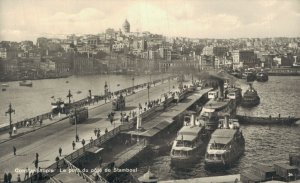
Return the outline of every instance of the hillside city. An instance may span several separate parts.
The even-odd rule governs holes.
[[[268,69],[281,68],[290,68],[300,66],[300,38],[289,38],[285,37],[269,38],[250,38],[228,39],[204,39],[177,37],[169,37],[148,32],[132,32],[130,29],[130,24],[126,19],[120,30],[116,30],[109,28],[103,33],[95,35],[88,35],[78,36],[73,34],[69,35],[64,39],[39,37],[36,42],[26,40],[20,42],[0,41],[0,81],[54,78],[67,77],[71,75],[104,74],[147,74],[184,71],[188,72],[205,70],[210,69],[221,69],[238,70],[256,67]]]

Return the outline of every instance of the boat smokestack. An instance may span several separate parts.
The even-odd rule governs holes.
[[[225,115],[224,120],[224,128],[227,129],[229,128],[229,116],[227,115]]]
[[[221,80],[220,79],[218,87],[219,93],[219,98],[224,98],[224,82],[225,81]]]
[[[195,118],[194,114],[191,114],[190,123],[191,125],[195,126],[196,125],[195,122]]]
[[[138,131],[141,126],[142,120],[141,115],[139,110],[138,114],[139,113],[137,117],[137,121],[136,128]]]

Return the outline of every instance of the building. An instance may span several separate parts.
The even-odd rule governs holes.
[[[258,66],[257,59],[255,54],[253,50],[235,50],[232,52],[233,64],[233,69],[237,69],[245,67],[251,68],[256,67]]]
[[[123,32],[126,33],[130,33],[130,25],[128,21],[127,22],[127,18],[123,24],[122,29],[123,27]]]
[[[200,70],[210,70],[215,68],[215,56],[207,55],[201,55],[200,58],[199,62]]]

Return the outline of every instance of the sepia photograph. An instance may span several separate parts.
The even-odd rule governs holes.
[[[0,183],[210,183],[282,183],[287,182],[300,183],[300,0],[0,0]]]

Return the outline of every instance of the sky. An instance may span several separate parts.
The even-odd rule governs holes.
[[[126,18],[130,23],[132,32],[143,31],[171,36],[198,38],[227,38],[270,37],[300,37],[300,0],[0,0],[0,40],[15,41],[29,40],[36,41],[36,37],[64,38],[69,34],[97,34],[103,32],[108,28],[113,28],[119,30]]]

